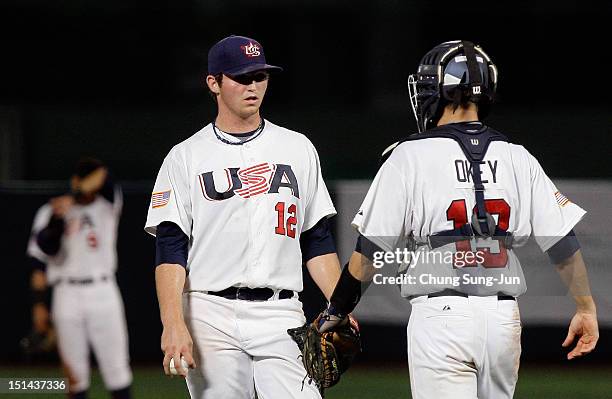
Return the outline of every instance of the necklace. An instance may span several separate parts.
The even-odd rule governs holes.
[[[212,122],[213,131],[216,137],[221,141],[227,144],[232,145],[241,145],[253,140],[259,136],[262,133],[265,126],[265,123],[262,117],[259,126],[252,132],[252,136],[247,139],[243,141],[234,142],[229,140],[224,137],[221,133],[228,134],[217,128],[215,121]]]

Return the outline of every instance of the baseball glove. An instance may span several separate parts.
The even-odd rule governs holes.
[[[26,359],[30,359],[33,357],[53,353],[56,348],[56,335],[54,330],[51,328],[46,331],[40,332],[33,330],[26,336],[20,340],[21,352]]]
[[[346,322],[326,332],[320,333],[317,327],[320,316],[312,323],[297,328],[286,330],[297,344],[302,354],[302,361],[306,370],[309,381],[314,381],[321,393],[338,382],[342,373],[348,369],[354,358],[361,350],[361,344],[358,324],[354,318],[349,315]]]

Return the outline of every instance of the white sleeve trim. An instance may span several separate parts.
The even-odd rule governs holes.
[[[325,217],[329,218],[336,215],[337,213],[336,209],[334,207],[324,208],[321,212],[318,213],[316,217],[311,218],[311,222],[307,224],[303,224],[302,231],[306,231],[310,229],[316,225],[319,221]]]
[[[352,226],[357,230],[359,234],[363,236],[383,250],[387,252],[392,252],[396,249],[392,247],[388,245],[389,244],[380,238],[381,237],[375,236],[370,236],[364,232],[362,231],[362,227],[352,222]]]
[[[181,222],[178,220],[169,218],[165,218],[155,222],[155,221],[148,224],[144,227],[145,232],[155,237],[156,235],[157,226],[162,223],[165,222],[170,222],[176,224],[183,232],[187,237],[191,237],[191,232],[187,232],[183,227]]]
[[[541,245],[541,249],[545,252],[547,251],[564,237],[579,223],[586,213],[585,209],[579,208],[579,212],[571,219],[560,229],[558,233],[551,236],[545,241]]]

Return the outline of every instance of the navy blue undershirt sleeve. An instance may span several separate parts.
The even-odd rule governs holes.
[[[550,259],[553,264],[558,264],[575,254],[578,249],[580,249],[580,245],[574,231],[570,229],[570,232],[547,251],[546,251]]]
[[[40,249],[46,254],[52,256],[56,255],[59,251],[61,243],[61,238],[64,232],[65,226],[65,222],[63,218],[53,215],[50,219],[48,225],[37,234],[36,241]]]
[[[355,253],[356,251],[372,261],[374,258],[374,252],[383,252],[383,250],[377,245],[364,236],[359,233],[356,244],[355,249]]]
[[[336,253],[336,248],[331,231],[330,224],[326,216],[310,229],[302,233],[300,237],[300,245],[302,254],[302,258],[304,263],[313,258],[319,256],[331,253]]]
[[[187,265],[189,239],[185,233],[181,230],[179,226],[171,222],[162,222],[157,226],[156,237],[156,257],[155,266],[166,263],[173,264],[178,264],[184,267]]]

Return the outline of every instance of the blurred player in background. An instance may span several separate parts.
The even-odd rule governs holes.
[[[315,384],[305,379],[306,372],[299,357],[298,347],[287,333],[288,329],[303,326],[305,319],[297,293],[302,290],[302,262],[327,299],[340,274],[340,267],[327,219],[336,213],[323,179],[317,153],[311,142],[304,135],[273,124],[260,116],[260,107],[267,89],[269,73],[281,69],[266,63],[262,46],[256,40],[240,36],[229,36],[216,44],[209,51],[207,85],[218,107],[216,120],[172,149],[163,162],[156,181],[145,229],[156,236],[157,257],[156,280],[163,330],[161,345],[164,355],[163,364],[166,374],[170,374],[169,364],[172,358],[179,374],[186,375],[190,395],[195,398],[316,398],[320,396]],[[189,372],[180,367],[182,356],[190,367]]]
[[[383,156],[383,162],[353,223],[360,234],[357,246],[334,291],[321,329],[325,330],[346,317],[361,296],[361,282],[368,282],[376,271],[371,264],[377,252],[393,251],[407,241],[416,255],[443,249],[451,254],[448,262],[423,257],[403,271],[416,282],[402,284],[402,293],[413,305],[407,332],[410,379],[413,398],[462,399],[488,398],[507,399],[512,397],[518,377],[521,328],[517,297],[526,291],[525,283],[511,284],[503,280],[491,285],[472,283],[462,277],[498,277],[502,274],[523,276],[512,248],[524,244],[532,233],[540,247],[558,267],[563,280],[567,281],[576,303],[576,312],[571,321],[564,348],[579,338],[567,357],[571,359],[592,352],[599,337],[595,303],[591,297],[585,265],[573,229],[586,212],[562,195],[534,157],[522,146],[509,143],[505,136],[488,127],[482,122],[492,102],[497,83],[497,68],[482,49],[468,41],[453,41],[437,46],[424,56],[416,74],[410,77],[411,100],[420,132],[390,147]],[[443,277],[434,283],[426,283],[428,276]]]
[[[114,185],[109,177],[107,168],[101,161],[90,158],[82,158],[77,164],[75,172],[70,181],[72,193],[53,198],[39,209],[35,217],[27,252],[34,264],[31,280],[33,296],[33,325],[35,331],[43,332],[49,329],[51,320],[57,334],[59,354],[65,371],[69,379],[70,397],[76,399],[86,398],[90,380],[90,345],[93,350],[105,385],[114,399],[129,399],[132,376],[129,364],[128,339],[123,304],[115,278],[117,262],[116,246],[118,225],[122,206],[122,196],[119,187]],[[52,288],[51,318],[44,302],[48,288]]]

